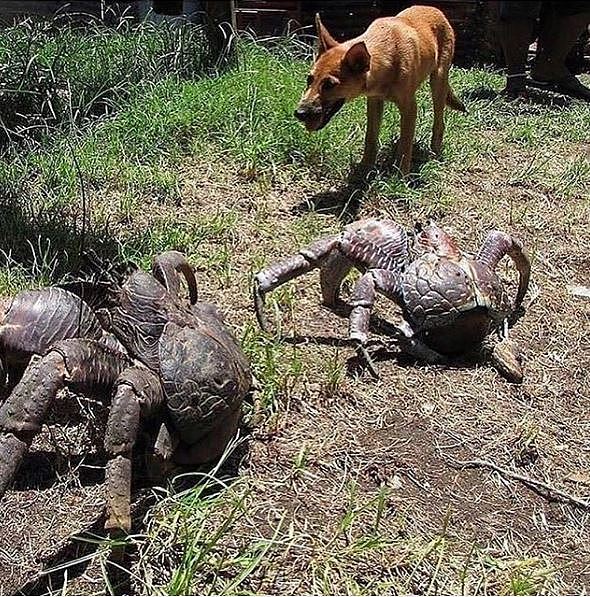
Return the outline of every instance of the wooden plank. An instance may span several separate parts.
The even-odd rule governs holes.
[[[101,15],[101,0],[0,0],[0,15],[8,16],[25,15],[29,15],[50,16],[58,12],[79,13],[83,13],[97,15]]]

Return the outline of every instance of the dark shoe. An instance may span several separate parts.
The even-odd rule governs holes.
[[[527,99],[526,78],[525,74],[521,76],[509,77],[508,76],[505,88],[500,92],[500,95],[509,100],[514,100],[519,98],[523,99]]]
[[[536,88],[563,94],[590,102],[590,88],[586,87],[582,82],[573,75],[569,75],[557,80],[543,81],[532,77],[526,81],[526,84]]]

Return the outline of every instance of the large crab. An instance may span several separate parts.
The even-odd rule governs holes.
[[[528,287],[530,274],[530,261],[520,241],[501,231],[490,231],[476,257],[469,257],[462,252],[455,241],[442,229],[433,223],[417,228],[412,248],[405,230],[398,224],[390,220],[367,219],[352,223],[340,234],[322,239],[301,250],[298,254],[271,265],[256,274],[254,282],[255,306],[258,320],[263,330],[268,328],[263,309],[265,294],[282,284],[315,268],[319,268],[323,303],[329,307],[336,307],[341,283],[354,266],[363,273],[352,291],[349,336],[358,346],[372,372],[376,373],[367,349],[370,314],[378,291],[401,306],[403,318],[400,325],[392,327],[400,349],[430,363],[445,363],[451,355],[463,353],[480,346],[493,330],[498,330],[503,339],[491,351],[491,361],[509,380],[519,382],[523,379],[517,347],[506,338],[509,318],[519,309]],[[519,272],[519,282],[515,300],[511,301],[495,271],[497,264],[506,255],[510,256]]]
[[[181,253],[169,251],[153,259],[152,275],[137,269],[120,285],[115,285],[112,308],[94,311],[83,298],[66,289],[54,287],[20,293],[12,301],[0,322],[0,354],[3,367],[17,384],[0,408],[0,498],[15,475],[43,421],[56,394],[65,387],[80,393],[111,394],[111,401],[104,442],[106,452],[107,514],[105,529],[110,532],[129,531],[132,453],[141,429],[149,425],[154,431],[152,464],[160,465],[162,470],[205,464],[218,458],[237,430],[243,398],[252,384],[248,362],[214,306],[197,301],[197,289],[194,271]],[[180,299],[181,273],[189,290],[190,305]]]

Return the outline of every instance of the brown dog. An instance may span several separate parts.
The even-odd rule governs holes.
[[[410,169],[417,111],[416,92],[421,83],[429,76],[434,112],[434,118],[431,148],[436,154],[440,153],[444,128],[444,105],[466,113],[464,105],[453,93],[449,85],[448,75],[454,53],[455,36],[451,26],[441,11],[433,7],[413,6],[392,17],[376,19],[361,36],[342,43],[335,42],[316,14],[316,24],[319,41],[319,51],[307,81],[307,88],[294,114],[311,132],[322,129],[346,101],[362,96],[367,96],[367,125],[362,166],[368,167],[374,164],[377,152],[377,144],[385,100],[396,103],[401,115],[401,130],[396,157],[402,173],[407,174]]]

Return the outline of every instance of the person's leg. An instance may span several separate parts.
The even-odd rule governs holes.
[[[590,1],[580,1],[576,2],[548,2],[541,15],[537,54],[531,73],[531,78],[535,83],[549,85],[558,90],[590,101],[590,89],[582,84],[567,68],[565,62],[567,56],[583,31],[590,24]]]
[[[506,87],[503,93],[510,96],[516,96],[525,90],[526,75],[525,71],[529,46],[532,40],[536,21],[541,11],[542,2],[514,1],[500,1],[500,10],[499,36],[503,51],[507,69],[507,80]]]

